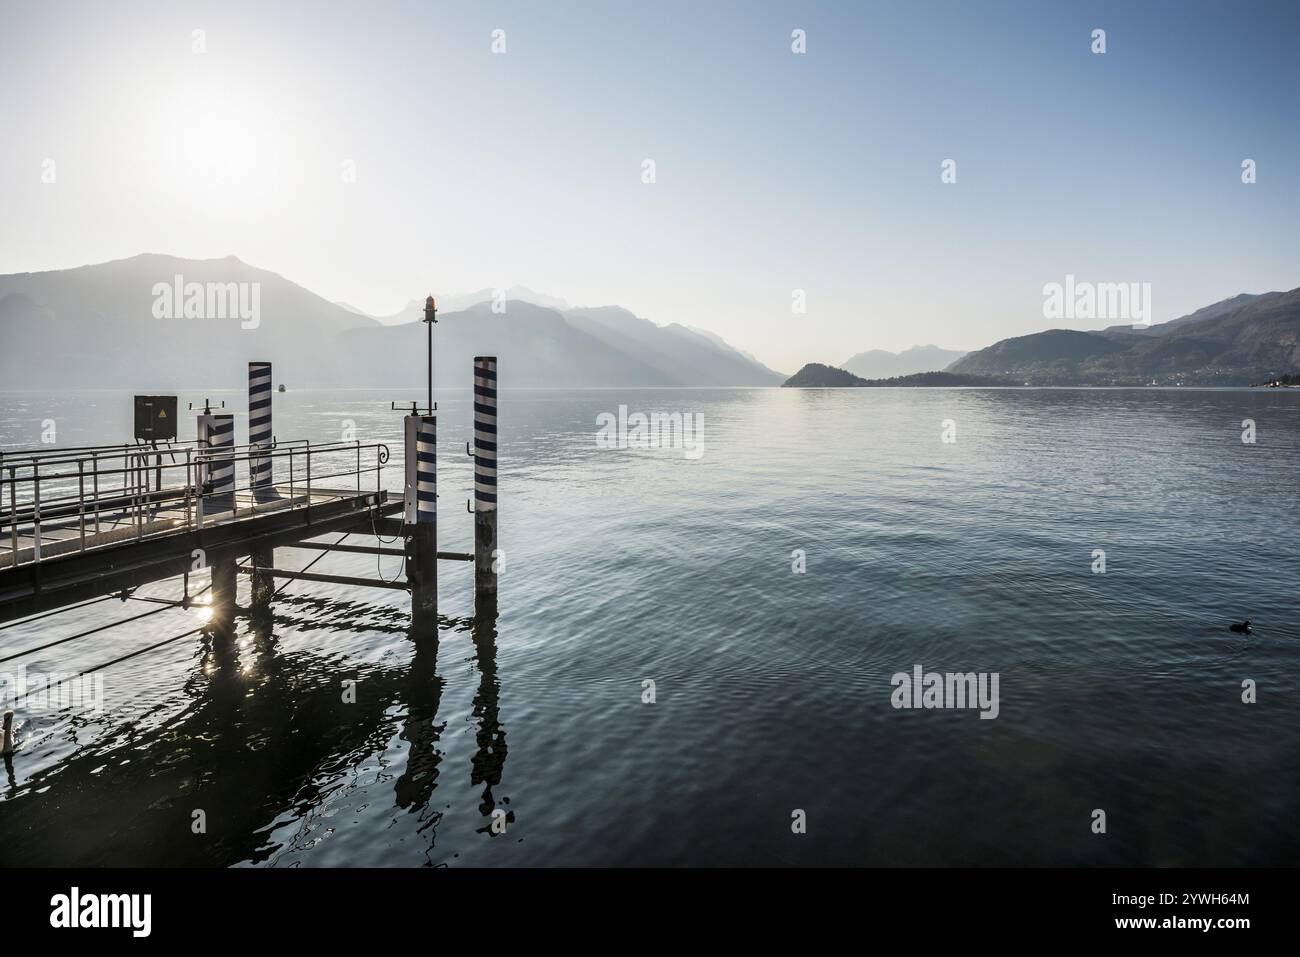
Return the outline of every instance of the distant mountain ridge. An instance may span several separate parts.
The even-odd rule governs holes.
[[[282,276],[229,257],[194,261],[156,253],[64,270],[0,275],[0,388],[242,388],[248,360],[271,360],[278,380],[294,386],[412,386],[424,380],[422,302],[414,299],[403,311],[380,320],[346,304],[330,302]],[[940,384],[931,373],[1032,385],[1247,385],[1300,374],[1300,288],[1285,292],[1239,294],[1165,323],[1139,329],[1119,325],[1097,331],[1057,329],[1006,339],[966,355],[922,345],[894,354],[875,349],[849,361],[869,375],[817,364],[806,365],[786,385],[846,376],[872,384]],[[505,291],[505,313],[494,312],[492,289],[441,300],[435,339],[437,384],[467,386],[471,358],[477,354],[498,354],[512,387],[764,386],[781,384],[785,377],[710,332],[674,323],[661,326],[618,306],[575,308],[517,285]],[[258,319],[186,317],[178,290],[191,284],[219,291],[256,285]],[[159,288],[177,300],[159,311]],[[933,368],[898,372],[918,364]]]
[[[841,368],[865,379],[898,377],[917,373],[943,370],[967,354],[963,351],[944,349],[934,345],[916,345],[899,353],[876,349],[856,354],[841,364]]]
[[[1093,333],[1059,329],[1003,340],[964,357],[947,370],[955,373],[1006,376],[1034,385],[1132,385],[1171,384],[1238,386],[1300,372],[1300,288],[1285,292],[1235,296],[1169,322],[1138,330],[1117,326]]]
[[[536,292],[524,286],[516,285],[503,290],[485,288],[472,293],[450,295],[434,292],[440,314],[466,310],[484,302],[492,302],[500,291],[503,295],[503,300],[508,307],[509,303],[520,301],[562,311],[570,308],[567,302],[563,299]],[[395,313],[384,315],[375,315],[343,302],[336,303],[347,309],[369,317],[384,325],[398,325],[414,321],[419,321],[423,319],[424,299],[410,299],[403,308]]]
[[[271,360],[277,381],[296,386],[406,386],[424,383],[425,362],[422,302],[413,301],[401,323],[387,325],[350,305],[330,302],[285,278],[230,257],[201,261],[148,253],[128,259],[70,269],[0,276],[0,388],[92,387],[138,389],[243,388],[248,360]],[[784,377],[718,339],[675,324],[660,326],[616,306],[562,311],[506,295],[506,313],[492,313],[492,292],[459,310],[455,298],[441,301],[435,335],[435,375],[439,386],[468,386],[473,355],[497,354],[507,387],[686,386],[758,386],[779,384]],[[257,284],[259,313],[256,323],[230,318],[157,317],[155,287],[172,284],[178,275],[188,284]]]
[[[959,357],[941,370],[891,374],[896,362],[909,354],[927,356],[922,362],[936,367],[943,360],[937,347],[915,347],[897,355],[877,349],[854,356],[841,368],[810,362],[784,384],[789,386],[824,387],[873,385],[964,384],[1034,385],[1203,385],[1244,386],[1300,374],[1300,288],[1285,292],[1235,295],[1168,322],[1139,328],[1121,324],[1096,331],[1056,329],[1001,340],[985,348]],[[860,371],[884,369],[886,375],[863,376]]]
[[[1132,334],[1152,336],[1162,336],[1190,324],[1219,317],[1259,297],[1256,295],[1243,293],[1201,308],[1185,316],[1143,328],[1136,328],[1130,324],[1111,326],[1102,331],[1105,333]]]
[[[197,261],[162,254],[143,254],[132,258],[70,269],[0,276],[0,380],[5,388],[90,387],[154,388],[212,383],[214,388],[238,383],[230,370],[246,369],[247,360],[273,359],[296,377],[308,371],[322,379],[344,376],[348,368],[347,356],[324,345],[348,330],[379,328],[373,319],[353,313],[270,271],[248,265],[234,256]],[[176,278],[203,285],[256,284],[259,319],[256,328],[245,328],[237,318],[207,319],[184,318],[177,303],[173,318],[156,318],[157,287],[174,285]]]
[[[1004,386],[1011,384],[1005,380],[992,377],[956,374],[942,371],[930,371],[881,379],[864,379],[842,369],[818,363],[809,363],[784,383],[783,387],[800,388],[837,388],[956,387]]]

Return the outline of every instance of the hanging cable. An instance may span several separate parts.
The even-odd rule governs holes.
[[[344,532],[340,537],[325,550],[321,551],[320,554],[303,568],[299,570],[299,574],[307,571],[323,558],[328,555],[334,546],[342,543],[343,539],[347,537],[348,533]],[[279,587],[272,594],[272,598],[279,594],[295,579],[287,579],[284,584]]]
[[[163,606],[133,617],[105,625],[0,659],[1,663],[102,631],[115,626],[133,621],[169,610],[175,606]],[[201,625],[187,631],[87,669],[69,677],[78,677],[101,670],[205,630],[205,626]],[[306,572],[330,551],[326,549],[299,571]],[[281,593],[294,579],[289,579],[272,593],[272,598]],[[194,594],[196,598],[211,588],[211,582]],[[348,533],[344,533],[330,548],[341,543]],[[65,678],[51,686],[56,686],[69,678]],[[244,567],[244,562],[240,562],[240,566]]]
[[[0,630],[15,626],[37,621],[52,615],[81,608],[117,597],[116,595],[110,594],[75,604],[54,609],[46,612],[1,624]]]
[[[112,622],[85,631],[38,646],[24,650],[0,659],[0,663],[6,662],[54,647],[74,640],[92,635],[120,625],[132,622],[170,610],[175,606],[169,605],[147,611],[135,616]],[[211,587],[210,584],[194,594],[196,598]]]
[[[387,584],[395,582],[406,573],[406,556],[404,553],[402,559],[402,564],[396,577],[390,581],[385,578],[382,572],[381,556],[376,552],[376,557],[377,575],[379,579]],[[380,536],[375,525],[375,515],[372,510],[371,516],[372,532],[377,540],[382,544],[392,544],[399,540],[400,535],[395,536],[391,539],[387,540]]]

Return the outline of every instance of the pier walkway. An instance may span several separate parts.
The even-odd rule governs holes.
[[[217,441],[151,446],[127,445],[4,453],[0,458],[0,621],[191,571],[217,560],[327,532],[363,526],[388,517],[401,503],[389,503],[380,474],[390,455],[385,444],[289,442],[236,446]],[[235,479],[241,471],[247,479],[241,486]]]

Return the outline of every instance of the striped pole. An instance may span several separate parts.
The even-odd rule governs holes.
[[[497,592],[496,556],[498,539],[497,512],[497,458],[498,454],[497,421],[497,360],[495,356],[479,356],[474,358],[473,409],[474,414],[475,562],[476,605],[481,600],[494,600]]]
[[[405,417],[405,469],[404,522],[406,529],[408,578],[412,585],[413,609],[417,627],[432,626],[436,630],[437,600],[437,532],[436,417],[431,415],[413,415]]]
[[[257,455],[261,451],[269,452],[272,447],[272,366],[270,362],[249,362],[249,409],[250,483],[255,501],[266,501],[275,497],[272,473],[272,459],[268,456]]]
[[[248,365],[249,383],[249,443],[250,447],[249,470],[251,493],[254,504],[274,500],[277,496],[273,481],[272,460],[269,455],[258,455],[262,452],[269,453],[273,445],[272,412],[272,366],[270,362],[250,361]],[[258,623],[265,628],[269,623],[271,598],[274,592],[274,581],[265,569],[274,568],[274,548],[263,547],[251,550],[249,558],[253,569],[251,576],[251,606]]]
[[[201,491],[209,493],[201,496],[200,502],[205,514],[234,510],[235,469],[233,455],[234,433],[234,419],[232,414],[204,414],[198,416],[198,445],[204,452],[200,470]]]
[[[199,479],[200,491],[198,503],[201,515],[233,511],[234,504],[235,468],[233,459],[234,419],[232,414],[206,414],[198,415],[197,432],[200,455]],[[218,650],[228,650],[232,643],[234,615],[236,609],[237,581],[234,558],[224,557],[211,561],[212,615],[205,628],[216,640]]]

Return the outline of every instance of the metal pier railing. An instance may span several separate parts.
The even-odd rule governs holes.
[[[236,521],[261,511],[307,509],[321,496],[361,490],[372,474],[374,490],[382,490],[381,470],[389,460],[389,448],[381,443],[341,442],[314,444],[304,439],[261,445],[230,445],[174,444],[157,448],[132,445],[89,447],[5,453],[0,460],[0,568],[40,562],[46,558],[170,532],[201,529],[210,524]]]

